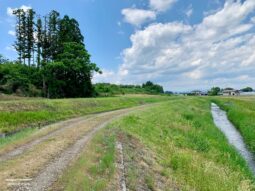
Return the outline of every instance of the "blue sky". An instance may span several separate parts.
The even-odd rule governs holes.
[[[255,58],[255,48],[254,29],[255,19],[254,15],[255,7],[254,0],[174,0],[57,0],[46,0],[42,1],[28,0],[11,1],[7,0],[0,0],[0,53],[11,59],[15,59],[16,55],[11,46],[15,39],[13,35],[15,18],[8,14],[8,10],[21,7],[32,7],[38,14],[43,15],[54,9],[60,12],[62,16],[66,14],[78,20],[85,39],[86,47],[92,56],[92,60],[104,71],[103,75],[95,75],[93,82],[106,82],[140,84],[148,79],[161,84],[168,90],[179,91],[197,89],[205,89],[217,85],[223,87],[230,86],[234,87],[253,86],[255,68],[254,64]]]

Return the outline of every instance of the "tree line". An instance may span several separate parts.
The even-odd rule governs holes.
[[[85,47],[84,38],[82,34],[78,22],[74,19],[66,15],[62,18],[59,13],[54,10],[42,17],[36,13],[33,9],[25,10],[21,9],[17,9],[12,12],[16,17],[16,39],[14,47],[18,55],[18,60],[14,62],[7,61],[0,56],[0,90],[7,93],[20,93],[31,96],[42,96],[50,98],[75,97],[88,97],[93,95],[93,88],[91,80],[94,72],[100,72],[100,70],[90,59],[90,55]]]
[[[164,93],[164,91],[163,87],[157,84],[155,84],[152,82],[149,81],[141,85],[119,85],[107,83],[98,83],[94,85],[96,94],[98,96],[109,96],[125,94],[160,94]]]

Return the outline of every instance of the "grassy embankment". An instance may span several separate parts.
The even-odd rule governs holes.
[[[61,179],[54,185],[53,190],[96,190],[116,190],[116,178],[117,170],[115,166],[116,156],[115,141],[117,140],[122,142],[124,150],[124,157],[127,186],[131,190],[137,190],[138,187],[153,190],[176,190],[177,188],[181,190],[215,190],[219,191],[224,190],[228,191],[245,190],[254,190],[254,179],[245,162],[235,150],[234,148],[229,145],[225,137],[215,126],[212,119],[210,111],[210,100],[199,98],[182,98],[160,104],[159,106],[147,109],[145,111],[132,114],[114,122],[96,136],[77,161],[66,171]]]
[[[40,99],[36,99],[0,101],[0,133],[7,133],[12,132],[29,127],[36,127],[53,122],[65,119],[88,114],[107,111],[136,106],[148,103],[152,103],[162,101],[169,99],[169,97],[165,96],[156,96],[140,95],[134,96],[130,95],[128,96],[115,97],[107,98],[101,98],[79,99],[62,99],[56,100]]]
[[[240,97],[226,98],[218,97],[213,99],[213,101],[217,103],[220,107],[226,111],[229,119],[236,127],[239,130],[243,137],[250,150],[255,154],[255,97]]]

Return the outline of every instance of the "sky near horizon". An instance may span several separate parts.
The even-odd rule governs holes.
[[[92,60],[103,70],[103,75],[94,75],[93,82],[104,82],[130,84],[140,84],[148,80],[164,85],[165,90],[180,91],[199,89],[207,89],[213,86],[241,88],[245,86],[255,86],[255,0],[72,0],[45,0],[41,1],[33,0],[0,0],[0,53],[10,59],[16,59],[16,54],[12,47],[15,40],[15,18],[11,14],[11,10],[17,8],[33,8],[39,15],[44,15],[54,9],[60,12],[62,16],[66,14],[78,21],[85,39],[86,48],[92,56]]]

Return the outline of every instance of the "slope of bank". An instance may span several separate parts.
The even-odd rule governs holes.
[[[254,179],[245,162],[235,149],[230,145],[221,131],[214,125],[210,110],[210,101],[206,99],[189,97],[167,102],[161,104],[155,107],[131,114],[113,123],[96,136],[87,148],[83,152],[77,161],[70,166],[64,173],[62,177],[53,185],[52,190],[82,190],[83,187],[87,190],[120,190],[124,172],[125,182],[128,190],[210,190],[215,191],[222,190],[254,190]],[[119,169],[118,166],[120,155],[116,143],[122,144],[124,169]]]
[[[108,111],[136,106],[148,103],[153,103],[162,101],[170,99],[166,96],[133,95],[127,95],[129,96],[124,96],[105,98],[95,98],[73,99],[59,99],[55,100],[41,99],[37,99],[1,101],[0,104],[0,133],[10,133],[18,131],[27,127],[39,127],[53,122],[88,114],[101,112]]]

